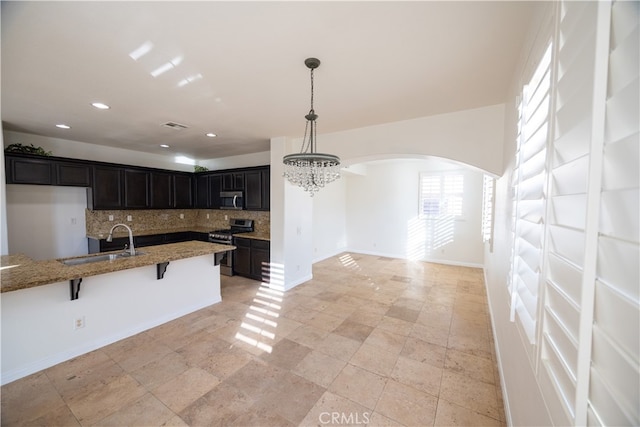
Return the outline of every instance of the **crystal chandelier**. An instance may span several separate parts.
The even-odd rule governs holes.
[[[292,184],[302,187],[304,190],[309,192],[312,197],[319,189],[332,182],[340,177],[340,159],[335,155],[319,153],[316,152],[316,120],[318,117],[315,113],[313,105],[314,97],[314,69],[318,68],[320,64],[320,60],[313,58],[309,58],[305,60],[305,65],[310,69],[311,83],[311,107],[309,113],[305,116],[306,120],[305,132],[303,138],[301,152],[297,154],[292,154],[284,156],[283,161],[284,165],[284,177],[289,180]]]

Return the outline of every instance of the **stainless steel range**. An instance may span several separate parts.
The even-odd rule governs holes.
[[[254,221],[250,219],[244,219],[232,218],[229,222],[230,228],[216,230],[209,232],[209,241],[213,243],[232,245],[233,235],[239,233],[254,232]],[[233,251],[230,250],[226,252],[220,262],[220,274],[228,276],[233,276]]]

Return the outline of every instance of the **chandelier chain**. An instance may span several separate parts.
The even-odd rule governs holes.
[[[316,153],[316,133],[317,125],[316,121],[317,117],[314,110],[314,69],[320,65],[320,61],[315,58],[309,58],[305,61],[305,65],[310,69],[310,80],[311,86],[310,109],[309,114],[305,116],[306,119],[305,130],[302,142],[302,149],[300,153],[287,155],[283,157],[284,169],[283,176],[293,184],[301,187],[312,196],[318,191],[326,185],[340,178],[340,160],[337,156],[330,154]]]

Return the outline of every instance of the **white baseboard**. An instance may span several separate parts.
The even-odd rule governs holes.
[[[508,427],[513,425],[509,403],[509,397],[507,391],[502,367],[502,363],[499,342],[495,332],[496,330],[494,320],[493,312],[490,305],[488,305],[489,312],[495,350],[500,378],[500,385],[503,399],[505,415]],[[483,269],[483,276],[485,285],[485,289],[487,293],[487,299],[489,299],[489,291],[488,280],[486,270]]]
[[[293,288],[310,280],[313,279],[313,276],[314,275],[310,274],[308,275],[291,282],[285,283],[284,288],[285,292]]]
[[[448,265],[457,266],[476,268],[484,268],[483,264],[460,261],[439,259],[423,258],[417,261],[425,262]],[[358,250],[352,249],[346,249],[342,252],[349,252],[367,255],[408,260],[409,260],[406,256],[406,254],[398,254],[369,251]]]

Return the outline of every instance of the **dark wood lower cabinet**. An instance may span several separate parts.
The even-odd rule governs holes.
[[[208,241],[208,233],[191,232],[188,231],[184,232],[180,232],[150,235],[134,236],[134,245],[136,249],[148,246],[182,242],[193,240]],[[99,239],[89,238],[88,243],[89,253],[95,253],[113,251],[124,249],[125,245],[129,244],[129,237],[113,238],[112,242],[107,242],[106,239]]]
[[[270,243],[267,241],[256,240],[252,241],[251,256],[251,276],[256,279],[266,283],[270,283]]]
[[[237,238],[233,240],[236,247],[233,256],[234,259],[233,266],[234,273],[243,276],[247,277],[251,277],[251,245],[250,247],[251,240],[243,238]]]
[[[235,238],[234,241],[236,248],[234,252],[234,273],[246,277],[261,281],[268,282],[270,275],[270,242],[262,240],[242,238]]]

